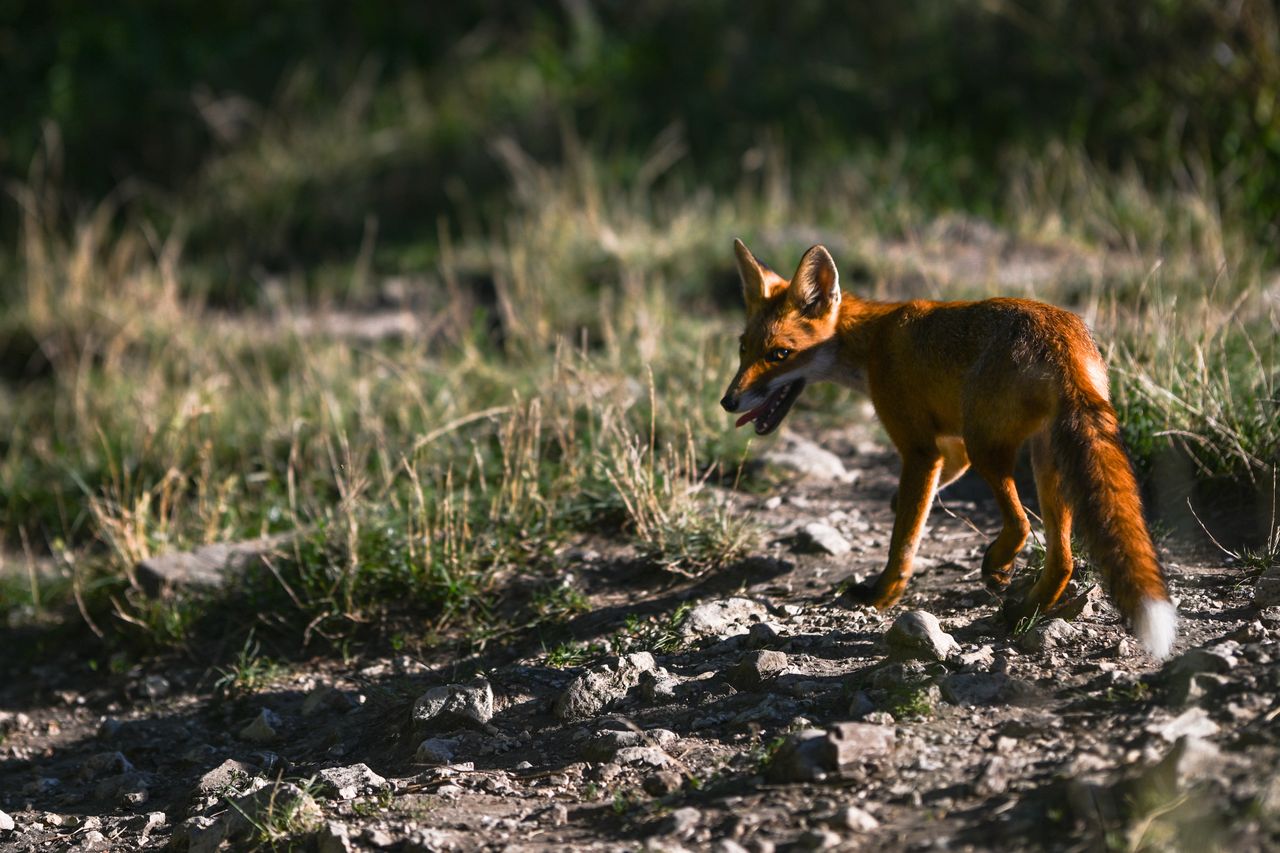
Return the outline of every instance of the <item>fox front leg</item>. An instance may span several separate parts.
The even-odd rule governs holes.
[[[900,478],[894,526],[890,544],[888,564],[874,584],[853,588],[849,594],[854,601],[871,605],[883,610],[895,604],[901,597],[912,572],[914,558],[926,518],[934,497],[944,460],[940,453],[912,452],[903,455],[903,466]]]

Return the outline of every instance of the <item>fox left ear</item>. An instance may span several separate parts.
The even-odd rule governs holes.
[[[838,272],[833,258],[823,245],[815,245],[805,253],[793,278],[788,296],[802,312],[811,316],[826,316],[840,305],[841,295]]]
[[[734,239],[734,249],[743,289],[744,299],[749,316],[753,314],[768,300],[772,298],[787,286],[787,282],[766,267],[757,259],[740,239]]]

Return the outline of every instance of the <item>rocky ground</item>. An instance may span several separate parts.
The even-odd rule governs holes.
[[[111,675],[91,673],[74,654],[6,675],[0,683],[0,847],[13,850],[241,849],[263,844],[319,850],[622,849],[1274,849],[1280,840],[1280,618],[1278,590],[1218,552],[1167,536],[1164,554],[1182,619],[1175,657],[1161,666],[1141,653],[1099,591],[1077,583],[1073,620],[1050,619],[1010,632],[978,577],[981,552],[998,523],[984,487],[961,480],[934,509],[915,578],[902,605],[884,614],[840,604],[842,584],[877,573],[885,557],[896,463],[892,454],[851,433],[820,436],[834,458],[794,435],[770,446],[774,466],[790,471],[790,484],[766,496],[724,495],[768,524],[772,537],[759,557],[698,579],[674,580],[635,563],[610,542],[585,541],[564,554],[564,566],[591,606],[568,625],[578,644],[551,653],[535,645],[490,643],[482,655],[321,662],[267,673],[233,699],[218,699],[211,673],[189,662]]]

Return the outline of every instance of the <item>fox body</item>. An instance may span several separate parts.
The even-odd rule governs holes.
[[[1017,452],[1028,443],[1048,548],[1043,571],[1025,599],[1005,605],[1011,618],[1050,613],[1071,579],[1073,526],[1105,576],[1110,593],[1131,628],[1155,658],[1167,657],[1176,634],[1176,613],[1144,519],[1136,481],[1122,444],[1104,363],[1083,322],[1072,313],[1034,300],[1002,298],[963,302],[875,302],[842,293],[836,265],[824,246],[812,246],[789,281],[758,261],[740,240],[734,243],[747,311],[738,371],[720,403],[763,436],[777,428],[808,382],[833,381],[865,391],[903,461],[887,565],[875,582],[854,590],[854,597],[884,610],[902,597],[928,512],[937,491],[972,468],[994,491],[1004,527],[983,555],[982,575],[989,588],[1004,589],[1031,528],[1012,480]]]

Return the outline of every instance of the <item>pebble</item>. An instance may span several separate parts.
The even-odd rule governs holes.
[[[679,791],[683,784],[683,778],[679,773],[669,770],[660,770],[645,777],[642,782],[642,787],[650,796],[660,797]]]
[[[896,739],[893,726],[853,722],[835,724],[829,730],[805,729],[788,736],[770,759],[765,775],[773,782],[795,782],[818,781],[856,762],[881,757],[893,751]]]
[[[258,716],[240,730],[239,735],[242,739],[255,743],[264,744],[273,742],[279,738],[283,722],[277,714],[268,708],[262,708]]]
[[[386,779],[375,773],[366,764],[358,763],[346,767],[328,768],[319,771],[316,778],[318,791],[327,797],[344,801],[353,799],[357,796],[375,794],[390,790],[390,786]]]
[[[1019,647],[1028,652],[1043,652],[1063,647],[1077,637],[1079,633],[1075,627],[1061,618],[1054,618],[1042,622],[1023,634],[1018,641]]]
[[[937,617],[923,610],[905,612],[896,619],[883,637],[889,648],[891,658],[943,661],[959,651],[959,645],[951,634],[943,631]]]
[[[418,762],[435,765],[447,765],[453,761],[457,744],[457,740],[442,738],[427,738],[420,743],[415,753],[415,757]]]
[[[822,522],[812,522],[803,526],[799,532],[799,542],[805,549],[835,556],[841,556],[852,551],[852,546],[846,538],[832,526]]]
[[[784,652],[771,650],[749,652],[742,656],[737,664],[727,672],[727,677],[731,684],[741,690],[756,690],[787,670],[788,658]]]
[[[651,653],[638,652],[619,657],[612,666],[604,664],[594,667],[573,680],[555,701],[554,712],[560,718],[566,720],[580,720],[594,717],[625,696],[629,690],[639,684],[643,673],[652,673],[657,665]]]
[[[735,597],[701,604],[689,611],[679,630],[686,636],[707,636],[724,638],[748,633],[752,624],[767,620],[769,613],[765,604],[746,598]]]
[[[494,696],[490,682],[482,676],[465,683],[453,683],[430,688],[416,700],[412,713],[412,719],[415,726],[447,727],[461,725],[482,726],[490,722],[494,713]]]

